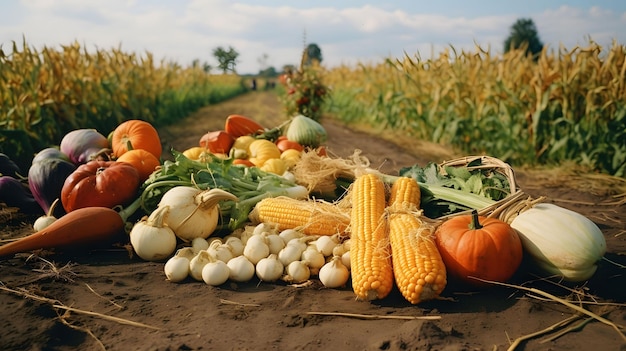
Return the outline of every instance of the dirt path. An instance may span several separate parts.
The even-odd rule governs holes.
[[[129,255],[126,250],[113,248],[70,255],[49,256],[46,262],[34,256],[20,255],[0,262],[0,350],[7,350],[321,350],[411,350],[480,351],[507,350],[514,338],[544,329],[573,315],[574,311],[561,305],[515,289],[496,287],[481,290],[449,284],[443,294],[444,300],[429,301],[416,306],[409,305],[395,289],[384,301],[356,302],[351,288],[325,289],[317,282],[299,288],[281,283],[263,283],[256,280],[243,284],[227,283],[217,288],[191,280],[178,284],[168,283],[164,277],[162,263],[145,262]],[[552,181],[549,173],[519,172],[519,184],[531,196],[547,195],[560,205],[577,210],[599,224],[607,240],[607,258],[626,265],[625,205],[607,205],[613,199],[606,193],[596,195],[564,185],[580,180],[577,175]],[[397,135],[384,135],[353,131],[332,121],[322,121],[329,134],[328,148],[340,156],[348,156],[358,147],[374,166],[390,174],[402,166],[454,158],[454,154],[444,148]],[[171,147],[180,150],[196,145],[203,132],[222,128],[225,116],[234,113],[248,115],[270,127],[284,121],[276,95],[258,92],[202,109],[179,124],[158,129],[167,153]],[[568,290],[556,283],[543,283],[523,269],[512,281],[540,289],[574,301],[586,299],[585,307],[623,326],[626,319],[626,289],[624,270],[602,261],[596,275],[585,284],[570,285]],[[517,350],[625,350],[626,342],[613,328],[593,320],[581,329],[544,343],[542,335],[523,343]],[[23,235],[30,225],[23,217],[21,222],[11,222],[2,232],[3,237]],[[78,311],[70,312],[32,297],[47,297],[55,304],[100,314],[88,316]],[[370,318],[316,315],[311,312],[336,312],[364,315]],[[106,320],[105,315],[145,324],[141,326]],[[602,304],[591,303],[590,296]],[[407,319],[386,319],[401,316]]]

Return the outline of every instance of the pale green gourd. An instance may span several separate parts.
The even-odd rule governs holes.
[[[549,203],[540,203],[521,213],[511,222],[511,226],[519,232],[524,250],[540,268],[550,275],[562,276],[565,281],[578,282],[587,280],[593,276],[597,269],[597,264],[603,257],[606,251],[606,242],[603,234],[596,224],[586,217],[574,211]]]

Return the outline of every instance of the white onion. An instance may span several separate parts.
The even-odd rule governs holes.
[[[286,275],[281,278],[285,281],[291,283],[302,283],[306,281],[310,278],[310,270],[308,266],[304,262],[300,261],[293,261],[286,267],[285,271]]]
[[[164,268],[164,272],[167,279],[172,282],[180,282],[187,278],[189,274],[189,259],[183,256],[173,256],[165,263]]]
[[[131,244],[136,254],[141,258],[147,261],[161,261],[167,259],[175,251],[177,243],[176,237],[174,233],[168,226],[163,223],[163,219],[167,214],[169,207],[161,207],[151,213],[149,217],[143,219],[135,223],[132,228],[129,235]]]
[[[331,236],[321,236],[315,241],[317,249],[326,257],[330,256],[333,252],[333,249],[338,245],[339,245],[338,235],[333,235]]]
[[[330,261],[320,268],[319,273],[319,278],[323,285],[329,288],[337,288],[345,285],[349,278],[349,271],[342,262],[340,256],[334,256]]]
[[[277,280],[281,278],[283,274],[284,268],[283,264],[278,260],[276,254],[270,254],[269,256],[260,260],[256,265],[256,272],[257,276],[261,281],[272,282]]]
[[[244,245],[240,238],[233,236],[226,238],[225,244],[229,246],[234,257],[235,256],[239,256],[243,254],[244,246]]]
[[[270,250],[270,254],[278,254],[278,253],[285,245],[285,243],[281,237],[277,234],[264,234],[265,238]]]
[[[218,260],[212,260],[203,267],[202,272],[202,280],[208,285],[214,286],[218,286],[224,284],[228,279],[230,275],[230,270],[228,266],[224,261]]]
[[[176,186],[167,191],[162,197],[158,206],[169,206],[170,210],[165,222],[181,240],[188,242],[197,237],[206,238],[213,233],[217,226],[219,218],[219,208],[218,203],[223,200],[237,200],[236,196],[223,190],[216,188],[203,191],[194,187],[188,186]]]
[[[315,248],[317,247],[309,245],[302,253],[301,256],[301,261],[305,262],[310,268],[314,269],[318,269],[322,267],[326,262],[324,255]]]
[[[250,280],[255,274],[255,268],[254,264],[249,261],[245,256],[238,256],[228,261],[227,265],[230,270],[229,279],[230,279],[236,282],[246,282]]]
[[[235,256],[233,254],[229,245],[225,244],[220,241],[213,241],[211,243],[206,251],[210,254],[210,256],[218,260],[222,261],[226,263]]]
[[[266,257],[270,254],[270,250],[263,235],[252,235],[248,240],[244,248],[243,255],[253,263],[251,264],[256,264],[260,260]]]
[[[290,241],[284,248],[280,250],[278,254],[278,258],[284,266],[288,266],[292,262],[300,260],[302,253],[306,247],[306,245],[304,248],[295,241]]]
[[[190,276],[194,279],[198,281],[203,281],[202,275],[202,271],[205,265],[211,262],[211,257],[207,251],[203,250],[196,254],[190,261],[189,265],[190,271]]]

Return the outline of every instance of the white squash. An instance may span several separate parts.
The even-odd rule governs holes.
[[[603,234],[596,224],[586,217],[574,211],[549,203],[540,203],[521,213],[511,222],[511,226],[519,232],[525,252],[529,254],[537,265],[548,274],[562,276],[564,280],[574,282],[584,281],[592,277],[597,268],[597,262],[601,260],[606,251],[606,242]]]

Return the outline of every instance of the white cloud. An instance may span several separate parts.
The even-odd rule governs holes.
[[[490,47],[493,52],[499,52],[511,26],[518,17],[532,17],[536,24],[542,41],[552,47],[585,44],[589,36],[601,44],[617,40],[621,43],[626,42],[622,29],[626,27],[626,12],[619,13],[600,6],[592,6],[586,9],[569,6],[563,6],[530,14],[503,13],[499,15],[463,17],[421,12],[407,8],[389,9],[375,5],[363,5],[339,9],[333,6],[300,8],[285,6],[253,5],[226,0],[149,1],[111,0],[104,5],[100,2],[75,0],[31,0],[19,2],[0,2],[0,12],[20,14],[0,23],[0,43],[6,49],[12,40],[20,42],[23,34],[29,44],[36,47],[68,44],[77,40],[88,48],[107,48],[121,46],[124,50],[137,52],[150,51],[157,60],[163,58],[189,65],[195,58],[216,65],[211,51],[218,46],[231,46],[240,53],[238,71],[244,73],[253,73],[260,69],[258,58],[265,54],[269,56],[268,63],[279,69],[286,64],[298,64],[305,32],[307,43],[317,43],[322,50],[325,65],[330,66],[360,62],[377,62],[387,57],[420,54],[425,59],[451,45],[458,49],[473,50],[475,43],[483,47]]]

